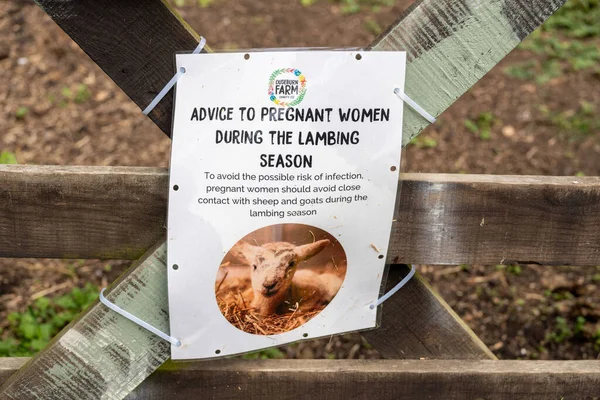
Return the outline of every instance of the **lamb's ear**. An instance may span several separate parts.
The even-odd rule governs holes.
[[[239,241],[234,245],[229,253],[243,263],[249,265],[254,262],[256,255],[262,252],[262,247],[252,245],[244,241]]]
[[[298,261],[303,261],[307,260],[322,251],[326,247],[330,244],[330,240],[326,239],[322,240],[316,242],[304,245],[298,246],[294,250],[298,257]]]

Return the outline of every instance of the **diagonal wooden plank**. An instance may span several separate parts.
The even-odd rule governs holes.
[[[165,11],[166,6],[148,2],[141,4],[132,0],[120,1],[115,0],[98,3],[88,0],[75,0],[58,2],[50,0],[45,1],[39,0],[39,4],[72,36],[97,63],[107,71],[111,62],[115,73],[127,74],[131,70],[137,73],[133,81],[140,83],[139,87],[128,90],[128,94],[141,106],[147,103],[142,95],[134,97],[136,88],[141,94],[151,85],[163,86],[173,72],[160,77],[152,70],[153,66],[148,61],[148,55],[157,50],[155,45],[164,42],[176,43],[173,33],[184,37],[181,49],[191,49],[196,45],[185,46],[185,42],[197,42],[189,38],[191,34],[175,16]],[[550,15],[558,3],[550,0],[533,2],[538,5],[548,5],[547,9],[540,6],[532,9],[524,2],[505,0],[491,0],[487,2],[459,1],[460,5],[471,6],[468,11],[473,10],[475,17],[463,19],[452,10],[454,2],[447,0],[440,3],[439,9],[452,17],[444,20],[443,29],[450,32],[449,36],[432,35],[438,39],[433,47],[426,48],[422,54],[427,54],[439,44],[447,43],[442,39],[456,35],[464,38],[458,43],[466,43],[470,38],[461,36],[473,33],[460,28],[464,25],[482,27],[476,24],[478,18],[487,14],[478,12],[489,8],[490,15],[506,22],[509,18],[505,15],[522,16],[525,20],[535,21],[524,30]],[[27,387],[27,381],[33,377],[48,376],[48,370],[40,367],[53,359],[49,355],[53,346],[27,365],[24,370],[0,389],[0,395],[9,398],[50,398],[58,393],[58,387],[73,387],[73,370],[53,376],[54,393],[44,392],[44,386]],[[139,362],[140,371],[133,372],[134,379],[127,380],[120,389],[110,382],[101,389],[101,398],[121,398],[130,388],[129,384],[153,369],[153,364],[146,365]],[[456,59],[440,59],[439,65],[443,74],[434,78],[439,79],[453,80]],[[514,36],[514,32],[491,29],[489,33],[479,32],[490,44],[492,40],[504,40]],[[164,131],[169,132],[170,113],[157,109],[151,117]],[[434,7],[434,0],[423,0],[416,5],[409,16],[421,11],[423,16]],[[409,31],[409,35],[416,37],[421,35],[430,36],[431,28],[425,24],[414,24],[416,30]],[[414,136],[420,128],[407,118],[405,124],[406,137]],[[173,53],[161,46],[157,62],[165,63],[170,61]],[[489,51],[499,51],[499,58],[507,53],[507,48],[491,45]],[[93,369],[96,373],[86,377],[85,381],[100,382],[98,369]],[[118,43],[126,43],[124,48],[116,48],[122,53],[117,57],[110,54]],[[471,57],[472,64],[462,64],[463,67],[477,68],[477,58]],[[156,26],[170,26],[173,32],[165,36],[165,31]],[[101,50],[92,52],[89,43],[95,44]],[[475,83],[479,75],[473,72],[470,84]],[[98,359],[88,354],[89,365]],[[143,46],[143,42],[152,44],[152,52],[148,52],[148,46]],[[498,5],[510,7],[509,13]],[[136,46],[128,44],[140,41],[142,45]],[[61,366],[69,365],[69,361],[65,359]],[[417,98],[424,106],[432,106]],[[458,87],[454,95],[459,94],[462,88]],[[69,356],[62,351],[57,356]],[[163,102],[162,107],[168,107],[168,102]],[[407,71],[415,67],[410,64]],[[102,41],[96,38],[104,35]],[[135,42],[134,37],[142,38]],[[167,20],[156,20],[160,17]],[[155,13],[149,11],[150,6]],[[417,21],[421,18],[416,14]]]
[[[379,36],[369,48],[378,51],[407,50],[407,63],[405,92],[431,114],[438,116],[452,104],[528,35],[567,1],[565,0],[425,0],[415,2],[397,22]],[[429,123],[409,107],[404,107],[404,145],[420,133]]]
[[[46,348],[6,381],[0,390],[0,398],[17,400],[34,399],[103,399],[110,400],[123,398],[170,357],[170,344],[110,310],[97,301],[77,319],[59,333]],[[107,298],[137,316],[164,332],[169,332],[166,281],[166,246],[163,242],[151,249],[134,265],[112,285]]]
[[[139,1],[135,0],[74,0],[66,1],[44,0],[35,1],[141,109],[145,108],[174,74],[174,52],[193,50],[197,45],[200,38],[178,14],[171,8],[166,0]],[[171,91],[154,109],[149,116],[167,136],[171,135],[173,96]],[[206,45],[204,52],[209,51]]]
[[[433,115],[439,115],[495,65],[522,40],[563,4],[567,0],[419,0],[368,48],[374,50],[406,50],[408,54],[406,74],[406,93]],[[129,96],[141,108],[145,107],[173,74],[173,54],[178,51],[194,50],[200,37],[168,6],[166,0],[144,1],[143,6],[132,0],[73,0],[67,1],[35,0],[42,8]],[[172,94],[168,94],[149,116],[167,135],[171,136]],[[429,123],[406,105],[404,112],[404,142],[408,143],[417,134]]]
[[[417,358],[440,359],[497,359],[494,355],[468,326],[428,284],[417,272],[414,277],[396,294],[382,304],[380,328],[361,333],[369,342],[384,358],[406,359]],[[409,272],[409,267],[405,265],[394,265],[390,267],[385,290],[389,290]]]

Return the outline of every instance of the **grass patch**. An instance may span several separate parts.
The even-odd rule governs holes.
[[[22,121],[29,112],[29,110],[27,107],[21,106],[22,107],[18,107],[15,113],[16,120],[17,119]]]
[[[546,106],[541,106],[540,111],[545,119],[549,121],[553,125],[557,126],[562,134],[571,139],[579,139],[587,137],[594,134],[600,127],[600,118],[598,117],[592,104],[581,100],[578,108],[556,113],[552,111]]]
[[[577,38],[584,38],[600,36],[600,0],[570,0],[562,7],[542,25],[541,30],[545,32],[550,32],[559,31],[570,37]]]
[[[98,288],[88,283],[84,288],[75,288],[65,295],[55,298],[40,297],[22,313],[14,312],[9,314],[7,319],[9,326],[5,330],[0,329],[0,357],[16,357],[31,356],[43,349],[50,340],[64,327],[70,322],[83,310],[98,298]]]
[[[600,36],[600,0],[569,0],[560,10],[548,19],[545,23],[518,46],[520,50],[529,51],[541,56],[540,58],[511,66],[503,70],[507,75],[524,80],[534,80],[539,84],[543,84],[568,72],[597,68],[600,58],[600,50],[596,39]]]
[[[413,145],[420,149],[428,149],[437,147],[438,144],[436,140],[432,138],[425,136],[421,135],[412,139],[408,144]]]
[[[277,348],[270,348],[256,352],[245,354],[241,357],[244,359],[280,359],[285,358],[285,353]]]
[[[11,152],[7,151],[2,151],[0,154],[0,164],[18,164],[15,154]]]
[[[390,7],[394,5],[395,1],[393,0],[331,0],[332,2],[340,5],[340,9],[342,14],[355,14],[360,12],[364,10],[369,10],[372,12],[379,12],[382,6]],[[300,0],[301,4],[306,7],[311,6],[320,0]]]
[[[495,117],[493,113],[489,112],[485,112],[480,114],[473,120],[469,119],[465,120],[465,127],[471,132],[478,135],[481,140],[490,140],[493,127],[499,122],[499,118]]]

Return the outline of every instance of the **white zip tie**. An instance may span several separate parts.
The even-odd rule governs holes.
[[[399,88],[395,88],[394,93],[402,100],[406,103],[424,118],[432,124],[436,122],[436,118],[434,117],[422,108]]]
[[[182,345],[181,341],[164,333],[151,325],[130,313],[124,310],[104,297],[104,292],[107,288],[103,288],[100,293],[99,298],[100,302],[109,308],[117,313],[149,331],[169,342],[176,347],[180,347]]]
[[[181,77],[186,72],[185,67],[181,67],[177,72],[156,96],[146,108],[142,111],[144,115],[148,115],[155,107],[164,97]],[[199,54],[204,47],[206,43],[206,39],[202,36],[198,45],[191,54]]]
[[[409,273],[393,288],[376,301],[375,304],[371,304],[368,308],[373,309],[376,307],[380,305],[387,300],[406,284],[414,275],[415,273],[415,269],[413,265],[411,265],[411,269]]]

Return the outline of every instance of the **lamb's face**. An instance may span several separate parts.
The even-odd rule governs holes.
[[[298,262],[298,256],[293,249],[284,249],[277,251],[265,249],[256,253],[250,265],[252,286],[255,292],[261,294],[266,297],[270,297],[282,292],[287,291],[291,284]]]
[[[233,255],[240,260],[250,266],[251,270],[251,281],[254,292],[268,298],[284,292],[288,290],[291,284],[298,264],[317,254],[330,244],[330,240],[321,240],[314,243],[298,246],[285,242],[280,242],[268,243],[262,246],[257,246],[251,245],[243,241],[238,242],[232,249]]]

